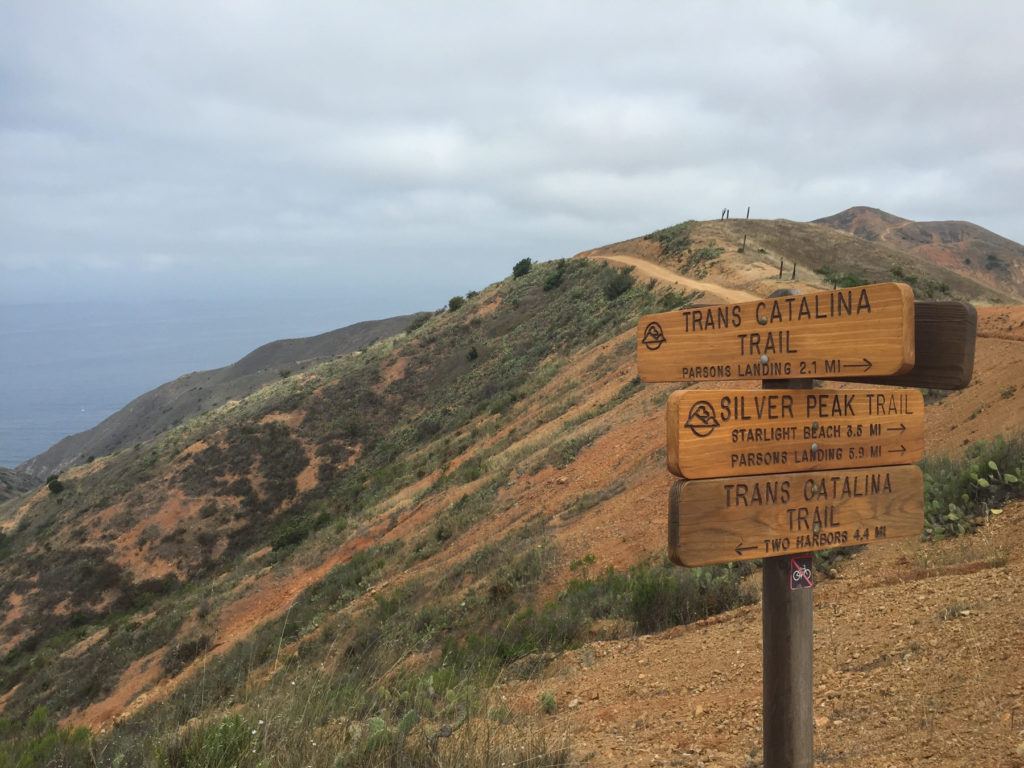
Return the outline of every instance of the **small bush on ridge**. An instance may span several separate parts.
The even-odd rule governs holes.
[[[515,278],[519,278],[524,276],[530,272],[532,268],[532,260],[528,257],[522,259],[515,264],[513,268],[512,275]]]

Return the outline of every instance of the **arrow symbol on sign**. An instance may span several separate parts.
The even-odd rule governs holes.
[[[737,555],[742,556],[744,552],[753,549],[757,549],[757,545],[753,545],[743,546],[741,541],[735,549]]]
[[[866,358],[862,358],[863,363],[843,363],[842,366],[843,369],[850,368],[856,368],[861,369],[866,372],[872,368],[873,364]]]
[[[891,449],[887,452],[893,453],[897,453],[904,454],[907,450],[903,444],[902,443],[899,449]]]
[[[887,431],[897,431],[901,433],[905,431],[906,427],[904,426],[906,425],[901,422],[900,426],[897,428],[898,427],[893,427],[887,428]]]

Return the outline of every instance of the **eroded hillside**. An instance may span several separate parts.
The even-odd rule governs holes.
[[[422,315],[409,315],[359,323],[311,337],[275,341],[261,346],[233,364],[218,369],[189,373],[141,395],[91,429],[64,438],[42,453],[21,464],[18,469],[41,479],[87,461],[92,457],[107,455],[159,434],[221,404],[247,395],[279,377],[285,377],[306,369],[328,358],[358,350],[380,339],[402,332]]]
[[[750,566],[682,570],[663,565],[665,525],[664,403],[673,385],[642,386],[634,376],[634,324],[639,314],[694,302],[766,294],[779,287],[777,258],[800,259],[797,287],[820,287],[804,241],[781,245],[792,222],[696,223],[541,266],[485,289],[406,333],[281,380],[138,446],[65,473],[59,494],[45,488],[2,506],[0,705],[16,723],[43,703],[57,719],[105,732],[95,741],[101,764],[191,765],[189,756],[230,734],[241,765],[375,765],[401,754],[408,765],[490,765],[544,755],[544,765],[756,765],[759,686],[757,575]],[[974,716],[977,697],[996,720],[971,731],[973,765],[1013,765],[1024,681],[1007,673],[1015,652],[980,642],[978,617],[1005,605],[998,629],[1011,639],[1024,617],[1014,600],[1020,552],[999,542],[1014,536],[1024,513],[1011,503],[976,538],[879,546],[826,566],[838,576],[818,591],[819,733],[829,762],[853,765],[948,764],[957,742],[945,735]],[[929,396],[926,439],[929,453],[959,455],[966,443],[1020,431],[1024,397],[1016,385],[1023,351],[1019,309],[983,310],[974,381],[964,392]],[[847,257],[868,277],[891,273],[890,253],[838,232],[851,243]],[[909,739],[870,758],[860,741],[879,723]],[[962,278],[962,294],[989,300],[988,289]],[[710,616],[705,622],[648,636],[648,632]],[[606,263],[629,258],[630,273]]]
[[[589,261],[555,263],[483,291],[458,310],[433,317],[408,334],[283,380],[140,446],[65,473],[59,494],[45,488],[5,510],[3,650],[8,654],[2,673],[5,711],[18,717],[42,702],[69,720],[99,727],[157,684],[164,694],[286,609],[299,592],[360,553],[374,562],[356,592],[385,577],[413,583],[474,553],[464,536],[481,525],[492,528],[491,537],[516,539],[516,526],[532,523],[537,529],[501,554],[511,560],[546,539],[546,513],[579,489],[559,484],[560,493],[536,507],[508,489],[541,487],[609,429],[608,415],[648,398],[629,372],[629,329],[639,313],[679,303],[682,296],[637,284],[621,272]],[[508,595],[511,612],[529,592]],[[488,576],[477,571],[459,591]]]

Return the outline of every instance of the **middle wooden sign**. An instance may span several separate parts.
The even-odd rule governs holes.
[[[878,388],[867,389],[717,390],[682,390],[670,395],[667,410],[667,459],[670,472],[686,479],[713,478],[916,463],[922,458],[924,445],[924,405],[922,393],[916,389]]]

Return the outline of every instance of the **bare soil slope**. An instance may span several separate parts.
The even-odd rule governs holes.
[[[979,320],[974,373],[970,387],[961,391],[938,395],[941,399],[929,406],[926,424],[926,448],[929,453],[958,454],[970,443],[1018,433],[1024,425],[1024,306],[979,308]]]

